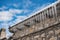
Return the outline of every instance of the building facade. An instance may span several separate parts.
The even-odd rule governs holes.
[[[3,27],[1,30],[0,28],[0,40],[5,39],[6,39],[6,31]]]
[[[56,1],[56,2],[52,4],[47,7],[43,8],[45,9],[40,10],[37,12],[36,13],[36,14],[32,16],[17,24],[11,27],[9,27],[9,31],[14,34],[12,36],[11,38],[10,36],[10,40],[60,40],[60,1]]]

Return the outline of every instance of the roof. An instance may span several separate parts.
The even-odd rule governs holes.
[[[29,19],[38,14],[46,9],[48,9],[48,8],[53,6],[60,2],[60,1],[57,1],[51,4],[46,7],[42,8],[44,9],[39,10],[32,15],[28,17],[24,20],[12,26],[11,27],[11,28],[18,25],[19,24],[20,24]]]

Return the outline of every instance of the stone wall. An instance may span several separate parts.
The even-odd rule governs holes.
[[[38,32],[27,35],[21,38],[20,40],[60,40],[60,24],[58,25],[56,25],[46,29],[39,31]]]

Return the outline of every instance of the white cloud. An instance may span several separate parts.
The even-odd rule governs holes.
[[[17,8],[22,4],[19,3],[15,3],[11,5]]]
[[[32,5],[34,5],[34,2],[33,4],[31,0],[27,0],[25,1],[23,0],[23,8],[26,9],[30,7]]]
[[[10,14],[11,13],[16,13],[14,14],[19,13],[19,15],[22,11],[23,13],[23,10],[17,9],[9,9]]]
[[[16,4],[13,4],[14,7],[18,7],[18,4],[14,3]]]
[[[10,21],[13,17],[15,14],[19,13],[19,14],[24,11],[17,9],[10,9],[7,11],[0,11],[0,21]]]
[[[7,11],[1,11],[0,14],[0,21],[6,21],[11,20],[13,15]]]
[[[8,8],[9,7],[3,6],[1,8],[0,6],[0,10],[4,10]]]

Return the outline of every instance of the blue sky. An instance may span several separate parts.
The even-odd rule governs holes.
[[[0,28],[4,28],[3,27],[7,29],[6,33],[7,31],[7,35],[9,35],[8,32],[9,34],[8,29],[8,27],[16,24],[22,21],[26,18],[29,17],[29,16],[35,14],[33,13],[43,8],[52,3],[56,1],[57,0],[0,0]]]

